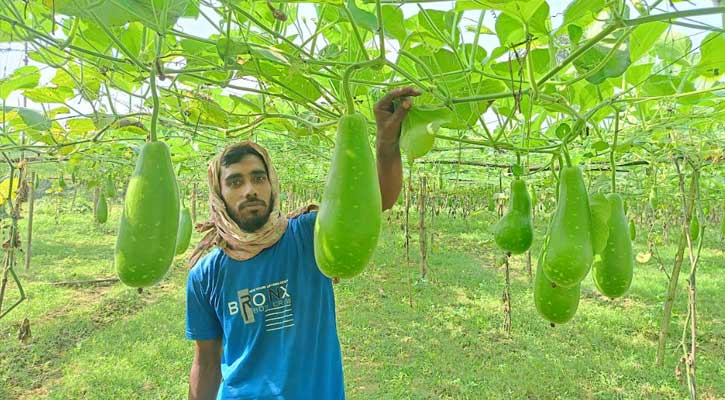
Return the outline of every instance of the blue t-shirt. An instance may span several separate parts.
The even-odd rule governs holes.
[[[290,220],[286,232],[276,244],[247,261],[233,260],[218,247],[200,260],[189,272],[187,286],[186,337],[191,340],[207,340],[221,338],[223,347],[221,363],[222,381],[217,399],[239,399],[294,400],[298,399],[335,400],[344,399],[343,371],[339,339],[337,335],[334,296],[331,280],[319,271],[314,258],[313,243],[313,230],[316,213],[309,213]]]

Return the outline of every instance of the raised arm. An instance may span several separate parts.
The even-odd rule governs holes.
[[[418,90],[411,87],[405,87],[392,90],[376,103],[374,108],[377,130],[376,153],[378,176],[381,193],[383,210],[390,209],[395,203],[401,191],[403,174],[399,142],[402,122],[412,104],[411,96],[417,96],[421,94]],[[394,101],[400,99],[399,105],[395,108]]]

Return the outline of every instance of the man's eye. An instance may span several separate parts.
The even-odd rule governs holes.
[[[230,185],[230,186],[237,187],[241,185],[241,180],[233,180]]]
[[[259,176],[255,177],[255,182],[260,183],[264,181],[265,179],[265,177],[263,176]]]

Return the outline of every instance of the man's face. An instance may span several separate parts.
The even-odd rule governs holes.
[[[273,206],[272,189],[263,160],[254,155],[246,155],[238,162],[225,167],[222,166],[220,179],[222,197],[226,205],[228,213],[244,232],[254,232],[260,228],[268,221]]]

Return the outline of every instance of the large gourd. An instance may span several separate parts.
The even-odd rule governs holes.
[[[376,166],[368,140],[367,120],[364,116],[358,113],[343,116],[339,122],[330,171],[328,175],[314,229],[314,252],[318,267],[323,274],[329,277],[349,278],[361,273],[374,252],[380,232],[382,216],[382,206]]]
[[[511,196],[508,210],[494,227],[494,239],[499,248],[507,252],[514,254],[520,254],[529,249],[533,239],[533,228],[531,218],[531,203],[529,194],[524,181],[520,179],[515,179],[511,185]]]
[[[611,216],[609,222],[609,233],[606,247],[601,254],[601,260],[595,263],[593,267],[593,279],[598,290],[604,295],[611,298],[621,297],[630,287],[633,277],[634,259],[632,245],[629,234],[627,221],[621,196],[617,193],[606,196],[611,205]]]
[[[690,238],[693,243],[698,239],[699,235],[700,227],[696,209],[695,211],[694,209],[693,211],[689,228],[690,230]]]
[[[192,223],[190,210],[186,207],[183,207],[180,214],[179,225],[177,233],[176,248],[175,254],[178,255],[183,254],[187,249],[190,243],[192,232]]]
[[[593,259],[593,249],[591,229],[591,218],[588,197],[581,171],[577,166],[566,166],[561,169],[559,184],[559,194],[556,210],[553,217],[549,242],[546,251],[543,269],[548,278],[560,286],[570,287],[576,285],[584,279],[590,269]]]
[[[95,218],[97,223],[102,224],[107,221],[108,211],[107,202],[105,196],[101,193],[98,198],[96,206],[96,211]]]
[[[571,320],[576,313],[578,307],[580,296],[580,285],[578,283],[571,287],[562,287],[549,280],[543,270],[543,264],[545,244],[538,259],[534,290],[534,300],[536,308],[540,315],[547,320],[553,323],[562,324]]]
[[[591,223],[592,225],[592,241],[594,254],[600,254],[603,252],[607,242],[609,233],[609,221],[611,213],[611,204],[603,193],[597,193],[590,196]]]
[[[124,284],[134,287],[145,287],[154,285],[162,279],[168,271],[175,253],[177,233],[179,221],[179,201],[177,184],[168,148],[163,142],[149,142],[143,146],[127,188],[125,202],[116,243],[115,262],[118,275]]]

